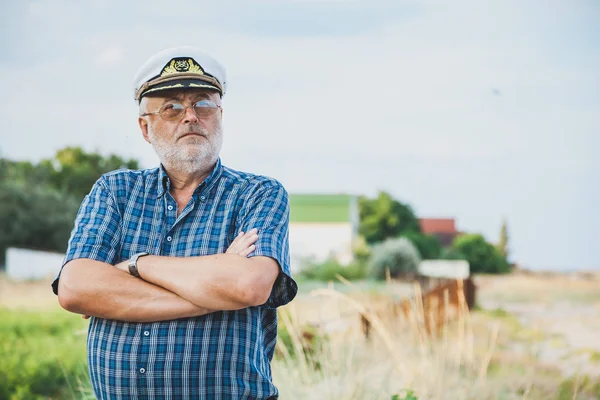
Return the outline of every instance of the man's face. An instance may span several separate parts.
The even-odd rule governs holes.
[[[171,121],[163,119],[160,115],[154,114],[139,117],[139,123],[146,140],[152,144],[161,161],[166,168],[188,173],[199,172],[204,172],[216,162],[222,143],[222,112],[220,108],[213,115],[206,117],[198,117],[191,106],[200,101],[221,106],[218,92],[198,89],[191,90],[171,91],[143,98],[140,107],[140,114],[157,112],[163,107],[168,108],[179,105],[187,107],[181,117]]]

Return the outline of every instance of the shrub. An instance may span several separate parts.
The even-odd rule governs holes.
[[[369,261],[369,274],[373,277],[379,279],[384,279],[386,274],[386,269],[389,269],[391,277],[408,276],[416,274],[418,266],[421,260],[419,253],[415,246],[408,239],[401,237],[402,238],[388,239],[383,242],[373,246],[372,255]]]

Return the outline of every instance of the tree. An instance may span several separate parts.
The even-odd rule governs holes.
[[[19,183],[24,184],[29,182],[38,185],[47,185],[49,182],[51,171],[48,167],[38,164],[33,164],[28,161],[13,161],[6,159],[0,159],[0,183],[6,182]]]
[[[106,157],[96,153],[88,153],[77,147],[68,147],[58,151],[54,157],[36,164],[26,161],[16,161],[0,158],[0,243],[0,264],[4,261],[6,247],[14,246],[61,252],[65,250],[78,207],[83,198],[91,189],[96,180],[104,173],[121,168],[138,169],[138,162],[132,159],[126,160],[113,154]]]
[[[465,260],[466,258],[461,252],[456,249],[452,247],[445,247],[447,248],[443,248],[440,254],[440,259],[445,260]]]
[[[436,237],[431,235],[423,234],[416,232],[408,232],[401,235],[411,241],[418,251],[422,259],[438,259],[442,251],[441,245],[439,241]]]
[[[132,159],[126,160],[114,154],[105,157],[97,153],[88,153],[84,151],[79,147],[68,147],[58,151],[52,159],[42,160],[40,165],[50,170],[49,183],[51,186],[59,190],[76,196],[81,199],[88,193],[93,185],[100,176],[105,173],[122,168],[135,169],[139,168],[137,160]]]
[[[381,191],[376,199],[369,199],[362,196],[359,200],[360,226],[359,230],[369,244],[371,244],[385,240],[387,238],[395,238],[404,233],[413,232],[420,232],[420,227],[417,219],[411,207],[394,199],[388,194]]]
[[[58,190],[69,195],[73,195],[81,200],[89,191],[98,178],[105,173],[122,168],[139,169],[138,162],[133,159],[127,160],[119,156],[112,154],[105,156],[95,152],[91,153],[86,152],[79,147],[67,147],[58,151],[53,158],[41,160],[39,164],[33,164],[28,161],[13,161],[5,159],[0,159],[0,182],[9,181],[28,185],[45,186]]]
[[[47,187],[3,182],[0,186],[0,232],[0,264],[4,264],[5,250],[9,247],[21,247],[41,250],[61,252],[65,251],[79,204],[78,199]]]
[[[495,246],[487,242],[483,236],[479,234],[464,234],[457,237],[453,242],[452,247],[464,256],[469,263],[471,273],[506,273],[510,271],[510,267],[507,261],[498,251]]]
[[[508,245],[509,238],[506,218],[504,218],[502,224],[501,228],[499,241],[496,247],[499,253],[506,259],[508,259],[509,254]]]

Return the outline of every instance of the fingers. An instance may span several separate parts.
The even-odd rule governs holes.
[[[246,257],[255,250],[256,246],[253,244],[247,248],[239,253],[240,256]]]
[[[249,249],[258,239],[257,229],[255,228],[245,233],[242,231],[240,231],[225,253],[230,253],[247,256],[255,248]]]
[[[256,228],[251,230],[245,234],[239,237],[239,242],[243,248],[246,248],[257,241],[258,237],[258,233],[257,235],[258,230]]]
[[[84,319],[88,319],[91,317],[89,315],[85,315],[85,314],[81,316],[83,320]]]
[[[253,229],[245,233],[241,231],[232,243],[230,247],[234,247],[239,249],[246,248],[250,245],[256,242],[258,238],[257,229]]]

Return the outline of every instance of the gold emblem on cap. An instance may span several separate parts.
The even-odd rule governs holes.
[[[194,73],[204,75],[203,69],[191,58],[175,58],[170,61],[163,69],[160,75],[161,77],[175,74],[184,73]]]

